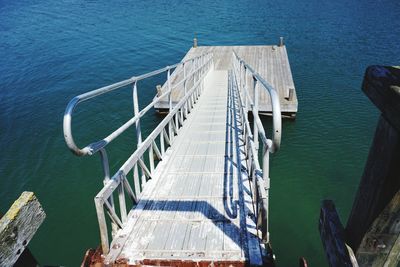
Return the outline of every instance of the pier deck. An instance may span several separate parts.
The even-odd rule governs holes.
[[[206,46],[192,47],[184,57],[183,61],[200,55],[207,52],[212,52],[214,56],[214,64],[216,70],[228,70],[232,64],[232,59],[231,54],[234,51],[267,81],[273,86],[278,93],[280,102],[281,110],[284,115],[295,117],[298,109],[298,102],[286,48],[286,46],[266,45],[258,46]],[[259,100],[259,112],[270,114],[272,110],[269,95],[265,92],[261,92]],[[174,90],[172,97],[172,102],[176,103],[181,99],[184,94],[183,86],[178,86],[177,90]],[[155,105],[155,108],[162,110],[168,109],[168,99],[166,98]],[[182,74],[173,77],[171,84],[173,85],[183,79]],[[162,85],[162,91],[167,90],[167,84]],[[250,96],[253,97],[253,90],[249,89]]]
[[[104,173],[104,186],[95,197],[95,202],[100,234],[101,247],[96,250],[89,250],[82,266],[267,266],[275,260],[269,245],[269,154],[279,150],[281,137],[281,98],[277,91],[250,65],[229,47],[195,56],[202,48],[197,48],[188,53],[188,60],[79,95],[71,100],[64,115],[64,136],[68,146],[74,154],[81,156],[99,153]],[[72,114],[78,104],[85,101],[128,85],[132,86],[134,116],[109,135],[82,148],[77,148],[72,133]],[[111,177],[106,146],[134,124],[137,137],[137,148]],[[162,89],[151,103],[139,110],[138,81],[161,74],[167,74],[166,88]],[[149,135],[142,135],[140,123],[143,116],[161,102],[168,98],[168,113]],[[272,130],[268,138],[259,115],[261,94],[269,95],[272,117]],[[273,49],[285,52],[284,48],[260,47],[261,51]],[[252,112],[253,124],[248,121],[248,112]],[[255,61],[258,56],[254,55],[246,60]],[[180,94],[184,93],[173,103],[173,98]]]
[[[255,223],[251,220],[245,221],[249,214],[254,214],[251,198],[249,180],[240,174],[241,158],[239,147],[240,132],[237,132],[238,114],[233,87],[228,85],[228,71],[218,70],[209,72],[204,81],[204,92],[175,139],[176,146],[172,148],[167,160],[160,165],[153,179],[146,184],[146,188],[136,209],[131,212],[126,228],[116,237],[106,261],[114,262],[118,259],[126,259],[130,264],[163,265],[172,266],[174,261],[210,263],[221,264],[220,266],[240,266],[250,262],[249,246],[253,264],[258,265],[262,264],[259,240],[255,234]],[[113,246],[116,243],[125,243],[121,246]]]

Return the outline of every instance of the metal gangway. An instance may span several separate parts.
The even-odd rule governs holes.
[[[160,266],[263,266],[274,260],[270,246],[268,218],[270,181],[269,174],[269,154],[279,150],[281,138],[281,115],[279,97],[273,87],[233,51],[228,69],[214,69],[215,58],[211,52],[169,66],[73,97],[66,108],[63,125],[64,137],[68,147],[76,156],[100,155],[104,177],[104,188],[94,197],[100,233],[101,247],[86,254],[85,266],[141,266],[145,265]],[[72,131],[72,118],[76,107],[84,102],[118,89],[122,89],[132,88],[134,115],[129,120],[109,135],[82,148],[76,146]],[[111,176],[106,148],[109,144],[124,132],[135,127],[137,139],[137,148],[117,171]],[[138,82],[161,74],[166,75],[165,90],[161,92],[144,108],[139,109]],[[141,123],[144,115],[154,108],[155,103],[167,99],[169,103],[168,113],[149,135],[143,137]],[[270,139],[266,134],[258,112],[259,94],[263,91],[269,94],[272,105],[272,129]],[[178,88],[184,92],[178,103],[172,103],[171,96]],[[249,121],[249,112],[253,120]]]

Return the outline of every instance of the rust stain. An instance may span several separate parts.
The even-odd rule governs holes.
[[[174,260],[159,260],[149,259],[142,262],[141,261],[141,265],[131,265],[134,266],[144,266],[148,265],[155,266],[164,266],[185,267],[193,267],[191,266],[200,267],[240,267],[245,266],[245,263],[240,261],[206,261]]]
[[[96,249],[89,249],[86,253],[83,261],[81,267],[150,267],[154,266],[173,267],[244,267],[246,262],[238,261],[201,261],[179,260],[155,259],[147,259],[130,264],[128,259],[122,257],[117,259],[116,262],[109,264],[104,264],[104,258],[102,255],[101,247]]]
[[[81,267],[100,267],[105,266],[103,260],[104,262],[104,259],[102,255],[102,251],[100,247],[95,250],[96,249],[89,249],[85,254]]]

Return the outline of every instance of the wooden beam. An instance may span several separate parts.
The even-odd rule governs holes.
[[[343,267],[347,266],[352,267],[358,266],[357,261],[354,256],[352,249],[345,243],[345,235],[344,231],[343,226],[337,213],[333,201],[329,200],[324,200],[321,207],[319,223],[319,229],[321,238],[326,255],[328,260],[329,266],[334,267]]]
[[[400,188],[400,134],[386,119],[382,114],[381,114],[370,151],[353,205],[351,213],[346,226],[346,239],[354,251],[356,252],[364,235],[370,227],[376,217],[380,214]]]
[[[33,192],[23,192],[20,197],[16,200],[6,214],[0,220],[0,266],[13,266],[21,255],[43,221],[46,215]]]
[[[383,115],[398,132],[400,132],[400,67],[373,66],[369,66],[366,71],[362,87],[363,91],[378,108],[379,108]]]
[[[357,259],[361,266],[397,266],[400,261],[400,191],[398,191],[391,201],[385,208],[381,214],[377,217],[368,231],[365,235],[356,254]]]
[[[365,251],[360,253],[366,253],[366,238],[371,238],[371,233],[375,232],[373,224],[379,222],[381,223],[389,217],[381,218],[381,214],[385,214],[384,210],[398,192],[400,188],[400,92],[400,71],[399,67],[369,66],[366,71],[362,88],[365,93],[378,108],[382,113],[379,119],[374,138],[354,202],[353,207],[346,228],[346,239],[354,251]],[[376,240],[372,246],[380,246]],[[400,205],[398,201],[396,205]]]

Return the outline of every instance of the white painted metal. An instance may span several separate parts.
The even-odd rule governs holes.
[[[262,238],[265,243],[269,243],[269,226],[268,221],[270,176],[269,175],[269,153],[275,152],[279,149],[281,140],[281,114],[279,98],[276,90],[234,52],[232,61],[239,93],[242,124],[247,130],[244,137],[248,161],[248,168],[253,184],[253,200],[257,207],[256,214],[258,225],[262,233]],[[268,92],[271,99],[273,121],[272,140],[267,138],[263,126],[259,117],[258,108],[258,103],[259,87]],[[254,120],[254,129],[252,133],[247,116],[247,102],[250,102],[252,112]],[[262,159],[263,165],[261,169],[258,157],[258,138],[259,136],[263,144],[263,157]],[[249,90],[246,86],[248,85],[247,81],[248,79],[247,75],[249,75],[253,81],[253,91],[254,99],[252,100],[248,94]],[[240,74],[245,73],[244,77]],[[243,78],[246,82],[242,82]]]
[[[163,135],[166,125],[171,127],[175,116],[194,99],[199,97],[199,89],[203,78],[211,67],[212,61],[212,54],[208,53],[196,58],[189,60],[155,71],[86,93],[73,98],[67,106],[64,116],[64,136],[67,144],[71,151],[78,156],[91,155],[100,152],[104,174],[104,188],[95,199],[96,207],[99,223],[103,253],[107,253],[109,249],[108,234],[107,226],[105,218],[104,207],[111,220],[112,230],[112,234],[114,237],[117,227],[121,228],[127,217],[127,212],[125,200],[125,192],[126,190],[130,198],[134,200],[134,205],[139,200],[142,188],[148,179],[151,179],[155,168],[153,152],[154,148],[153,143],[159,136],[162,140],[163,151],[165,152],[164,136],[170,145],[174,135],[171,131],[168,136]],[[81,149],[76,146],[73,138],[71,125],[73,112],[75,108],[79,103],[128,85],[133,84],[133,96],[134,116],[119,128],[106,137],[99,141],[92,143]],[[170,113],[152,133],[142,143],[142,138],[140,124],[140,119],[163,97],[170,96],[176,85],[170,86],[168,91],[157,97],[148,105],[139,112],[139,104],[137,92],[137,83],[141,80],[167,71],[168,83],[171,78],[170,73],[171,69],[176,69],[177,73],[183,69],[180,66],[191,63],[198,60],[198,58],[204,58],[204,63],[190,70],[183,82],[193,80],[194,76],[201,70],[203,74],[200,80],[194,83],[192,82],[187,93],[175,107],[170,109]],[[105,147],[135,123],[138,143],[137,149],[128,160],[114,176],[110,179],[108,160]],[[112,195],[117,188],[121,219],[115,212],[114,201]],[[126,180],[126,176],[133,168],[134,186],[134,194]],[[143,160],[143,155],[148,151],[151,162],[149,170]],[[179,128],[180,124],[176,123],[175,127]]]
[[[78,148],[76,145],[73,137],[71,124],[72,122],[72,115],[75,108],[80,103],[131,84],[135,84],[139,81],[159,74],[164,72],[168,72],[168,79],[170,71],[177,68],[181,71],[179,67],[185,63],[187,64],[195,61],[199,58],[206,58],[206,63],[197,68],[192,68],[192,71],[189,77],[193,77],[197,73],[199,69],[205,68],[208,70],[212,62],[212,53],[206,53],[197,57],[151,72],[135,77],[107,86],[82,94],[73,98],[68,104],[64,114],[63,127],[65,141],[72,152],[79,156],[95,154],[99,149],[103,148],[117,137],[134,123],[135,123],[151,108],[164,97],[171,94],[172,91],[177,85],[168,88],[167,92],[165,92],[160,96],[155,98],[150,104],[122,126],[100,141],[94,142],[82,148]],[[168,83],[170,84],[169,78]],[[133,97],[135,98],[135,93]]]

